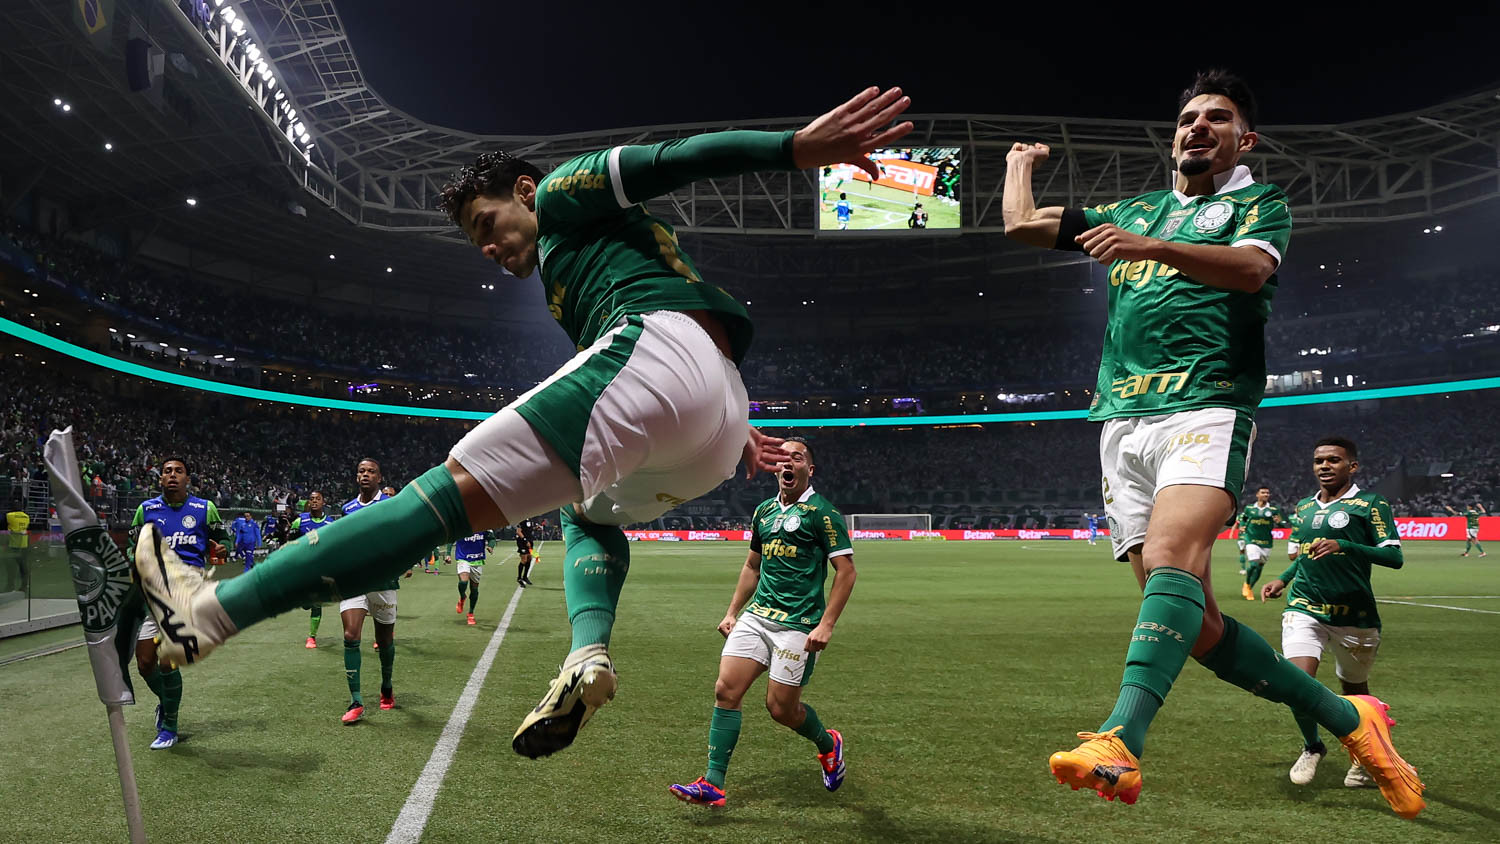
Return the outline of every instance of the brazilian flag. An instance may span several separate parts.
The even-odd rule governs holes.
[[[112,27],[115,17],[115,7],[114,0],[70,0],[72,8],[72,17],[75,24],[88,38],[92,46],[101,51],[107,51],[110,46]]]

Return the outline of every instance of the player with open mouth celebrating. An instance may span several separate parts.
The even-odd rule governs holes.
[[[856,578],[852,547],[842,514],[812,488],[813,456],[804,439],[792,436],[782,445],[789,455],[779,474],[779,494],[759,505],[752,519],[750,548],[729,607],[717,630],[726,637],[715,687],[715,704],[709,731],[708,773],[691,783],[671,785],[670,792],[684,802],[718,807],[726,804],[725,777],[740,732],[742,699],[757,677],[769,671],[766,705],[773,719],[816,744],[825,789],[836,791],[845,778],[844,741],[838,730],[825,729],[814,709],[801,701],[801,690],[810,682],[818,655],[827,647],[836,622],[847,603]],[[834,584],[825,600],[824,583],[829,566],[834,569]]]

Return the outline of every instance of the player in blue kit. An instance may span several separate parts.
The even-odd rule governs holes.
[[[454,556],[457,561],[459,599],[457,605],[457,613],[463,613],[466,594],[469,602],[467,622],[471,627],[476,624],[474,613],[479,595],[479,582],[481,578],[486,557],[495,538],[492,531],[480,531],[456,540],[454,547]]]
[[[234,537],[235,554],[243,564],[243,571],[247,572],[254,566],[254,552],[260,542],[261,535],[259,526],[247,510],[231,524],[230,531]]]
[[[388,580],[375,584],[376,588],[366,593],[342,599],[339,606],[344,629],[344,660],[351,701],[341,720],[346,726],[358,722],[364,713],[360,675],[362,659],[360,643],[365,616],[373,615],[376,645],[380,660],[382,676],[380,695],[380,709],[387,710],[395,708],[392,680],[395,652],[393,638],[397,609],[397,591],[399,587],[399,575],[394,575]],[[359,494],[342,505],[343,515],[347,517],[369,506],[394,497],[383,486],[383,478],[379,462],[371,458],[362,458],[356,466],[356,478]],[[409,566],[404,575],[409,578],[412,572]]]
[[[1088,541],[1090,545],[1095,545],[1097,540],[1100,535],[1100,528],[1102,519],[1099,515],[1090,513],[1086,515],[1087,522],[1089,533]]]
[[[839,193],[839,200],[835,205],[835,212],[839,230],[847,230],[852,213],[852,207],[850,203],[847,199],[847,193]]]
[[[138,537],[143,526],[154,523],[158,542],[173,549],[181,560],[192,568],[193,576],[200,580],[206,579],[205,563],[224,564],[228,551],[221,543],[229,539],[216,507],[212,502],[188,494],[188,465],[181,458],[169,457],[162,462],[160,479],[162,494],[139,505],[132,520],[129,550],[133,558]],[[178,742],[178,716],[183,689],[180,669],[164,670],[158,663],[158,639],[160,631],[155,620],[149,614],[141,625],[136,644],[137,669],[158,700],[155,724],[157,735],[150,749],[170,748]]]
[[[334,519],[332,515],[325,512],[325,499],[321,492],[315,490],[309,494],[307,501],[308,510],[299,514],[292,523],[289,534],[289,540],[294,540],[299,537],[313,532],[332,523]],[[321,622],[322,610],[321,604],[311,604],[307,606],[310,612],[310,620],[309,635],[306,640],[305,649],[316,649],[316,637]]]

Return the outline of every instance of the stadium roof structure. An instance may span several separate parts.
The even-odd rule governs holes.
[[[196,26],[182,10],[195,0],[117,0],[118,5],[152,21],[149,35],[164,51],[179,53],[203,73],[222,50],[202,30],[223,26],[222,9],[237,10],[312,139],[307,151],[289,129],[257,110],[256,93],[221,62],[214,68],[223,83],[179,88],[198,117],[189,133],[119,95],[124,79],[81,46],[59,3],[22,0],[0,6],[5,69],[0,85],[41,104],[50,103],[52,79],[80,83],[97,70],[110,79],[90,80],[91,106],[138,130],[128,180],[77,179],[67,198],[79,202],[124,198],[127,210],[194,181],[232,191],[281,193],[283,205],[298,204],[330,211],[300,219],[284,212],[261,231],[245,232],[244,216],[225,218],[216,239],[203,234],[204,244],[307,261],[341,240],[379,260],[420,261],[468,288],[487,271],[433,206],[443,181],[482,150],[503,148],[548,167],[584,152],[621,144],[651,143],[724,128],[789,129],[805,124],[805,117],[735,123],[687,123],[546,136],[478,135],[433,125],[389,104],[367,83],[332,0],[213,0],[208,26]],[[1332,226],[1430,217],[1500,196],[1500,86],[1418,111],[1340,124],[1261,126],[1261,145],[1247,161],[1259,180],[1277,183],[1286,191],[1298,226]],[[749,273],[804,275],[928,271],[1005,273],[1078,258],[1005,248],[994,237],[964,237],[933,250],[904,237],[895,245],[824,238],[811,250],[816,204],[813,172],[760,174],[694,183],[649,205],[688,236],[698,263]],[[1076,206],[1109,201],[1170,185],[1172,122],[971,114],[918,115],[910,145],[963,147],[963,233],[1000,233],[1005,153],[1016,139],[1051,143],[1054,158],[1037,177],[1038,203]],[[46,149],[52,136],[5,119],[6,136]],[[276,185],[261,185],[268,162],[285,172]],[[188,222],[186,211],[175,208],[172,218]]]

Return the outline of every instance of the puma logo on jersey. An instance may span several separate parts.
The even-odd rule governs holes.
[[[1149,223],[1143,218],[1138,217],[1131,225],[1134,226],[1140,226],[1143,230],[1149,227]]]
[[[1203,463],[1202,459],[1185,455],[1181,455],[1180,460],[1184,462],[1188,462],[1196,466],[1200,472],[1204,471]]]
[[[656,501],[663,503],[669,503],[674,507],[678,507],[685,503],[687,499],[679,498],[663,492],[656,495]]]

